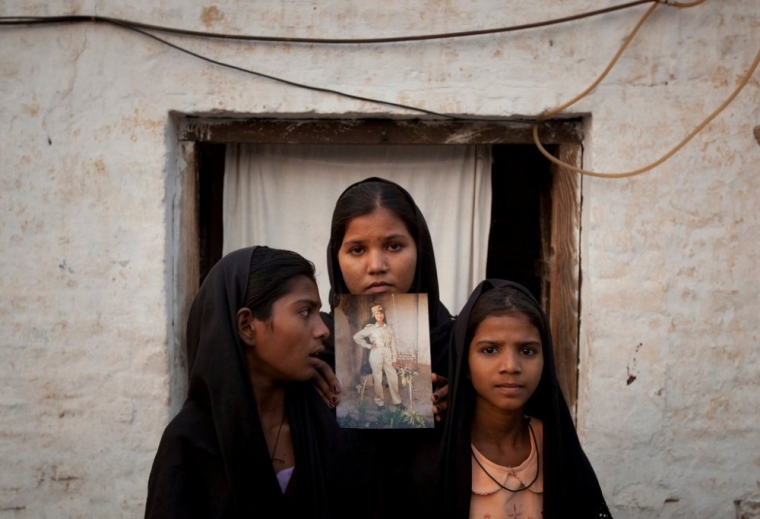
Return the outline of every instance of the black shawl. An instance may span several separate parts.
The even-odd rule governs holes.
[[[413,516],[409,503],[413,497],[408,479],[415,453],[421,444],[437,435],[433,429],[401,430],[354,430],[350,467],[364,467],[360,470],[354,469],[355,477],[354,484],[371,491],[355,504],[356,516],[380,518],[393,517],[397,519]],[[408,200],[414,210],[417,228],[417,264],[411,292],[427,294],[430,335],[432,372],[446,376],[448,367],[448,351],[454,318],[440,301],[436,265],[431,237],[424,217],[410,194],[399,185],[381,178],[369,178],[357,183],[372,182],[382,182],[396,187]],[[339,249],[341,237],[331,235],[327,250],[328,272],[331,284],[330,303],[335,308],[336,295],[349,293],[339,266],[338,258],[331,251]],[[335,335],[331,316],[323,316],[332,333],[330,342]]]
[[[394,186],[406,197],[413,208],[417,227],[416,247],[417,251],[417,262],[414,280],[410,292],[417,293],[426,293],[428,298],[428,309],[430,333],[431,359],[432,372],[446,376],[448,365],[448,352],[450,337],[453,325],[453,319],[450,313],[440,301],[437,272],[432,240],[425,219],[415,201],[407,191],[396,183],[381,178],[373,177],[351,185],[343,193],[339,199],[354,186],[367,182],[376,182],[388,184]],[[330,300],[331,307],[335,307],[336,301],[335,296],[349,293],[339,266],[338,258],[333,254],[333,250],[339,250],[341,237],[331,235],[327,250],[327,259],[328,273],[331,285]]]
[[[471,384],[467,379],[467,362],[470,338],[466,336],[470,313],[479,296],[491,289],[510,286],[526,294],[541,313],[543,324],[540,331],[544,360],[544,366],[539,386],[526,404],[526,414],[543,420],[544,440],[544,519],[552,519],[561,517],[588,518],[606,518],[610,516],[595,474],[581,447],[569,410],[558,384],[551,337],[547,319],[540,306],[527,289],[515,283],[495,279],[484,281],[475,289],[456,321],[450,354],[450,404],[441,447],[438,493],[435,501],[441,506],[440,517],[469,518],[471,487],[471,421],[473,409]],[[434,478],[433,470],[426,475]]]
[[[244,301],[250,269],[267,260],[268,247],[251,247],[228,254],[209,272],[191,307],[187,328],[187,351],[189,382],[188,397],[180,412],[168,425],[161,440],[150,475],[145,517],[155,518],[196,517],[210,518],[223,517],[269,518],[274,517],[336,517],[333,487],[342,454],[343,438],[331,412],[319,396],[311,383],[291,383],[286,389],[285,401],[295,452],[295,470],[284,495],[281,491],[274,472],[257,410],[244,356],[244,344],[238,335],[236,316]]]

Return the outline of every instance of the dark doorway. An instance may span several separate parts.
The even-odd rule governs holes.
[[[533,145],[495,145],[492,149],[492,205],[486,274],[488,278],[501,278],[517,282],[527,287],[540,302],[545,295],[546,265],[545,251],[551,232],[548,224],[550,220],[552,179],[551,164]]]

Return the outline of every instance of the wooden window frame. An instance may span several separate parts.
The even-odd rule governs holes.
[[[171,379],[170,408],[178,410],[186,392],[184,337],[184,324],[198,289],[202,251],[199,208],[200,180],[200,143],[332,144],[422,145],[445,144],[533,144],[531,125],[507,121],[478,122],[430,120],[368,119],[230,119],[184,116],[178,119],[179,160],[177,166],[177,197],[173,206],[175,265],[174,323],[181,323],[170,353]],[[577,399],[580,292],[580,267],[581,177],[572,171],[552,164],[551,207],[542,211],[549,216],[540,223],[545,230],[543,244],[544,269],[542,302],[549,319],[553,337],[558,380],[574,416]],[[541,141],[552,149],[562,161],[578,167],[582,166],[582,119],[549,122],[541,127],[539,134]]]

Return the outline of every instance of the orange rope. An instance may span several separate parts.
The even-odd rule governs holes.
[[[635,176],[646,172],[660,165],[669,159],[679,151],[728,106],[735,99],[750,80],[760,63],[760,50],[756,56],[751,66],[738,85],[725,101],[679,143],[662,157],[649,165],[632,171],[621,173],[602,173],[589,171],[564,162],[551,155],[544,147],[540,141],[538,134],[539,127],[538,122],[544,121],[571,106],[590,93],[609,73],[640,28],[660,2],[677,8],[690,8],[703,3],[707,0],[697,0],[686,3],[671,3],[666,0],[658,0],[647,11],[639,21],[605,70],[589,87],[576,97],[560,106],[545,113],[538,117],[538,121],[533,127],[533,136],[534,142],[539,150],[548,160],[562,167],[581,174],[601,178],[622,178]]]

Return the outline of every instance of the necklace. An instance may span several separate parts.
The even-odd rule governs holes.
[[[518,478],[523,485],[523,488],[517,489],[511,489],[501,484],[491,475],[479,461],[471,447],[471,453],[473,458],[486,475],[492,480],[501,488],[510,492],[515,493],[520,492],[529,488],[536,482],[539,475],[540,461],[540,455],[535,435],[529,420],[528,420],[527,424],[535,446],[536,446],[536,475],[532,481],[527,485]],[[516,478],[516,473],[512,472]]]
[[[271,455],[270,459],[272,462],[277,461],[281,463],[285,463],[284,459],[274,457],[279,441],[280,435],[286,414],[284,408],[283,413],[280,425],[279,426],[274,446]]]

